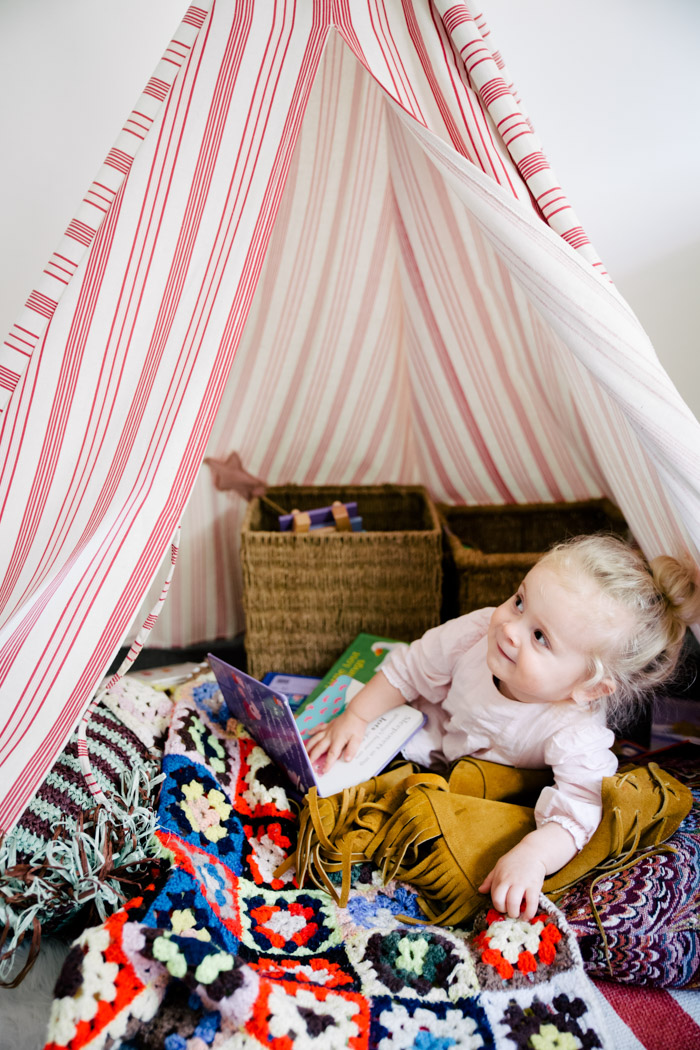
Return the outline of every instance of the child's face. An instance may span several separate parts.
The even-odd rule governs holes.
[[[590,675],[589,657],[602,647],[605,621],[602,597],[595,584],[584,579],[562,578],[552,566],[536,565],[527,575],[517,593],[494,611],[489,625],[487,662],[489,669],[498,680],[501,693],[511,699],[525,703],[551,703],[570,700],[585,704],[612,690],[612,683],[606,679],[594,687],[583,686]]]

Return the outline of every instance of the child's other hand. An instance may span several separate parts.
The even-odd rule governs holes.
[[[359,749],[367,727],[367,721],[354,713],[349,708],[330,722],[318,725],[312,729],[306,742],[306,748],[312,763],[318,772],[324,773],[329,771],[335,763],[341,757],[348,761],[354,757]]]
[[[500,859],[479,888],[479,892],[486,893],[490,891],[493,904],[496,909],[512,918],[532,919],[537,913],[539,906],[539,895],[547,873],[544,861],[525,842],[521,842]]]

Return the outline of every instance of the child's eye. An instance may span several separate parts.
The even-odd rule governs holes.
[[[517,593],[513,598],[515,607],[518,611],[522,611],[523,605],[523,601],[522,597]]]
[[[539,629],[535,629],[533,633],[534,638],[537,644],[540,646],[547,648],[549,647],[548,641],[544,633]]]

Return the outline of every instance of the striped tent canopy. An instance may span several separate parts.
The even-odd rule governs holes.
[[[271,483],[424,483],[435,498],[454,503],[489,504],[612,497],[648,555],[700,548],[700,428],[665,373],[637,320],[606,275],[544,155],[481,15],[467,3],[448,0],[204,0],[189,8],[11,331],[1,354],[0,573],[0,829],[11,827],[83,713],[116,652],[151,605],[178,522],[183,522],[180,562],[151,642],[168,648],[236,634],[243,628],[237,538],[245,503],[216,489],[202,458],[239,451],[247,469]]]

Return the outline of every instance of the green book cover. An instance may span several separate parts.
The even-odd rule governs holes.
[[[371,679],[391,649],[406,644],[394,640],[366,633],[360,633],[332,666],[300,707],[300,712],[341,675],[346,675],[364,684]]]

